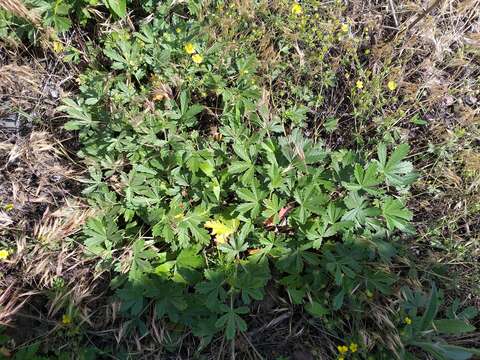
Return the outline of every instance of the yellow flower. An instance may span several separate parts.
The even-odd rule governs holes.
[[[291,10],[292,14],[297,15],[303,14],[302,13],[303,11],[301,5],[295,2],[295,3],[292,4],[292,6]]]
[[[404,323],[408,325],[410,325],[412,322],[411,318],[407,317],[404,318]]]
[[[345,345],[341,345],[337,346],[337,348],[340,354],[344,354],[348,352],[348,347]]]
[[[353,342],[352,342],[349,347],[350,351],[353,353],[357,352],[358,348],[358,344],[357,344]]]
[[[362,81],[360,80],[359,79],[356,83],[356,88],[359,89],[363,89],[364,85]]]
[[[387,85],[387,86],[390,91],[394,91],[397,87],[397,83],[395,81],[391,80],[390,80]]]
[[[195,51],[195,47],[193,43],[186,43],[184,47],[185,50],[187,54],[194,54],[196,50]]]
[[[182,221],[184,218],[184,214],[182,213],[180,213],[174,216],[175,221],[176,220]]]
[[[349,27],[348,24],[344,23],[341,26],[341,30],[343,33],[347,33],[349,31]]]
[[[0,251],[0,260],[4,260],[7,259],[10,254],[8,250],[3,250],[5,249],[1,250]]]
[[[345,357],[344,356],[340,356],[339,358],[338,356],[338,360],[345,360]]]
[[[179,28],[177,28],[175,29],[176,33],[181,33],[181,29]]]
[[[64,49],[63,45],[62,43],[58,41],[54,41],[53,44],[53,48],[54,52],[58,54],[59,53],[63,51]]]
[[[234,219],[230,220],[211,220],[207,221],[204,225],[205,228],[210,228],[212,235],[215,235],[215,241],[219,244],[225,243],[230,235],[234,233],[238,227],[239,223],[239,219]]]
[[[10,212],[8,211],[12,211],[14,209],[14,205],[11,203],[9,203],[4,206],[5,211]]]
[[[203,59],[203,56],[199,54],[196,54],[192,56],[192,60],[197,64],[198,64],[202,63]]]
[[[67,314],[63,314],[62,319],[62,324],[65,325],[69,325],[72,323],[72,319],[71,316]]]

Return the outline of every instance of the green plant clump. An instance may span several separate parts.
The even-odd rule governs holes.
[[[115,299],[121,303],[120,314],[126,325],[125,335],[148,335],[147,314],[180,330],[187,329],[200,340],[202,350],[220,333],[229,341],[247,330],[252,305],[262,303],[269,287],[340,341],[337,356],[388,359],[392,356],[415,359],[410,347],[430,352],[436,359],[467,359],[476,351],[448,345],[437,335],[468,333],[475,329],[468,322],[474,315],[459,316],[458,304],[447,319],[437,319],[440,295],[435,286],[428,297],[403,287],[404,298],[399,313],[393,316],[394,327],[389,330],[401,340],[394,345],[363,343],[357,325],[375,327],[370,315],[372,299],[391,296],[398,291],[398,271],[391,265],[400,248],[401,239],[414,235],[413,214],[407,207],[410,186],[418,176],[409,160],[409,144],[378,141],[374,147],[357,150],[329,147],[320,136],[310,137],[309,110],[322,108],[329,91],[343,80],[329,64],[338,41],[348,40],[350,28],[346,23],[324,21],[324,30],[309,35],[304,29],[322,21],[320,14],[299,22],[301,44],[319,49],[300,58],[300,64],[319,65],[310,79],[306,68],[302,77],[277,85],[279,109],[270,104],[264,91],[269,75],[252,47],[231,47],[232,36],[207,12],[227,8],[226,4],[189,1],[184,4],[144,4],[137,12],[148,11],[153,15],[128,27],[111,26],[89,51],[90,66],[78,77],[79,96],[65,99],[60,109],[69,116],[65,129],[77,132],[82,148],[79,155],[90,170],[83,193],[97,213],[86,223],[82,237],[86,255],[99,259],[97,267],[114,273],[110,286]],[[363,90],[363,80],[358,80],[350,92],[351,118],[365,120],[389,99],[386,95],[375,96]],[[360,71],[359,45],[352,40],[349,57],[342,66],[358,73],[355,79],[366,79],[371,75]],[[56,9],[51,23],[61,33],[72,25],[65,20],[74,5],[61,11],[50,4],[47,10]],[[105,2],[115,18],[126,16],[126,2]],[[296,16],[308,11],[294,4],[286,8],[289,27],[296,24]],[[298,43],[280,48],[286,61],[297,62]],[[258,34],[248,29],[242,34],[246,44],[259,42]],[[287,62],[272,66],[277,75],[289,76]],[[325,126],[329,134],[337,128],[337,119],[327,119]],[[309,83],[326,87],[319,92],[301,84],[305,76]],[[382,72],[374,85],[381,90]],[[318,36],[324,38],[325,48],[319,48]],[[284,33],[281,42],[290,40]]]
[[[149,304],[154,304],[155,316],[192,328],[193,334],[209,341],[218,331],[224,331],[228,340],[247,328],[248,305],[264,298],[266,286],[271,283],[285,291],[293,304],[303,305],[310,314],[338,326],[336,311],[360,315],[368,294],[389,294],[397,276],[377,265],[377,261],[388,262],[395,253],[396,233],[413,233],[409,222],[412,216],[399,194],[416,179],[411,163],[404,161],[410,148],[405,143],[390,150],[382,143],[371,156],[347,150],[332,151],[320,142],[306,138],[301,128],[281,121],[261,100],[261,90],[256,84],[256,59],[252,53],[224,58],[220,46],[211,46],[195,34],[201,33],[198,24],[175,18],[168,20],[158,16],[134,33],[122,31],[110,33],[105,39],[102,51],[110,65],[102,72],[92,69],[81,77],[81,94],[76,101],[66,100],[62,109],[73,119],[66,124],[67,129],[77,130],[84,147],[81,154],[90,165],[90,179],[84,192],[101,211],[86,224],[85,243],[90,254],[98,256],[117,273],[112,285],[122,303],[122,313],[132,319],[131,327],[146,332],[141,316]]]

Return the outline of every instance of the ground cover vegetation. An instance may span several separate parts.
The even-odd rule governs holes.
[[[0,109],[2,175],[0,225],[0,324],[0,357],[18,359],[374,359],[472,359],[480,356],[478,327],[480,210],[479,93],[479,2],[450,0],[420,3],[405,1],[221,1],[29,0],[23,2],[0,0],[1,61],[0,86],[3,104]]]

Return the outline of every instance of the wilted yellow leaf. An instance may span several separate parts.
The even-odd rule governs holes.
[[[230,220],[210,220],[205,223],[204,227],[212,230],[211,232],[215,237],[215,241],[220,244],[226,242],[229,236],[235,232],[238,227],[239,223],[239,219],[232,219]]]

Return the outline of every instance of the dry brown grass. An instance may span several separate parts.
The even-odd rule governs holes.
[[[40,26],[40,17],[35,13],[27,8],[21,1],[17,0],[0,0],[0,7],[1,7],[17,16],[25,19],[29,21],[36,26]]]
[[[71,303],[77,305],[87,322],[89,318],[88,301],[96,297],[92,295],[98,280],[90,270],[91,266],[83,256],[83,248],[70,245],[67,239],[78,231],[92,212],[75,198],[80,188],[77,180],[84,170],[69,157],[69,150],[64,147],[64,132],[55,119],[58,102],[71,75],[66,75],[66,67],[56,59],[24,59],[16,57],[15,52],[4,52],[6,65],[0,66],[0,232],[3,248],[7,247],[12,252],[8,260],[0,263],[0,324],[12,326],[23,318],[39,318],[44,316],[35,312],[36,304],[46,290],[51,289],[56,279],[61,277],[69,290],[49,301],[47,315],[54,320],[59,310],[59,304]]]
[[[27,106],[35,96],[41,96],[41,91],[40,90],[42,73],[41,69],[33,69],[29,66],[25,65],[8,64],[0,67],[0,93],[3,99],[5,99],[0,106],[0,117],[8,115],[14,108],[26,109],[28,110]]]
[[[74,181],[77,172],[60,159],[60,151],[49,134],[43,131],[32,131],[27,138],[18,138],[15,143],[3,142],[0,152],[0,157],[2,161],[2,169],[0,191],[2,195],[2,202],[4,207],[11,203],[14,208],[5,214],[13,220],[15,228],[19,229],[34,226],[35,218],[39,219],[49,207],[58,207],[64,200],[69,191],[67,187],[69,181]]]

